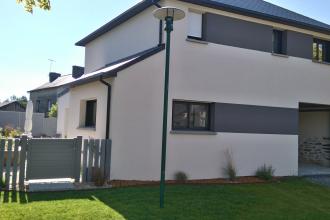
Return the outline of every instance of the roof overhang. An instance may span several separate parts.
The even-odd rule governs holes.
[[[141,52],[125,58],[119,60],[115,62],[109,64],[91,73],[85,74],[81,77],[74,81],[68,84],[72,87],[78,86],[84,84],[100,80],[105,78],[116,77],[118,73],[119,72],[137,63],[142,61],[147,58],[165,49],[165,46],[166,45],[162,44],[157,46]]]
[[[314,26],[316,25],[310,25],[306,23],[300,22],[294,20],[282,18],[277,16],[273,16],[268,14],[258,12],[242,8],[229,5],[213,1],[197,0],[180,0],[180,1],[193,4],[216,9],[225,11],[239,14],[244,15],[251,17],[262,19],[279,23],[297,27],[305,29],[322,33],[326,34],[330,34],[330,29]]]

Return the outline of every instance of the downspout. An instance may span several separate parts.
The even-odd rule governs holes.
[[[109,139],[110,127],[110,115],[111,99],[111,86],[108,82],[104,81],[102,77],[100,77],[100,82],[107,86],[107,109],[106,126],[106,136],[105,134],[106,139]]]
[[[163,22],[161,19],[159,22],[159,42],[158,44],[159,46],[163,44]],[[161,5],[154,1],[153,2],[153,3],[156,7],[161,8]]]

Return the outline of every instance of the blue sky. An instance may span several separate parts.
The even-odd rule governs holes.
[[[93,1],[87,0],[72,0],[68,1],[58,0],[52,0],[52,10],[46,12],[36,9],[33,15],[25,12],[22,6],[17,4],[15,0],[5,0],[0,3],[1,12],[0,15],[0,25],[1,29],[0,36],[0,100],[3,100],[14,94],[19,96],[26,95],[26,91],[34,88],[47,81],[50,63],[47,59],[52,59],[56,61],[53,65],[52,70],[64,74],[70,74],[72,65],[84,65],[84,49],[73,44],[113,18],[140,0],[97,0]],[[330,1],[320,0],[268,0],[268,1],[330,24]]]

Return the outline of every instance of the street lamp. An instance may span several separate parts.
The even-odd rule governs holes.
[[[154,17],[160,20],[165,20],[166,24],[165,30],[167,35],[166,44],[166,51],[165,74],[164,96],[163,111],[163,116],[162,139],[161,163],[160,189],[160,208],[164,208],[164,203],[165,181],[165,176],[166,156],[167,134],[167,126],[168,104],[168,98],[169,76],[170,54],[171,33],[173,30],[173,21],[180,20],[184,18],[185,14],[183,10],[177,8],[169,7],[161,7],[163,8],[156,9],[153,13]]]

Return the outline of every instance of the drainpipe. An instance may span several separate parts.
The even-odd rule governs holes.
[[[159,42],[158,44],[159,46],[163,44],[163,22],[161,19],[159,22]],[[153,2],[153,3],[156,7],[161,8],[161,5],[154,1]]]
[[[106,136],[105,134],[106,139],[109,139],[110,125],[110,115],[111,99],[111,86],[108,82],[104,81],[102,77],[100,78],[100,82],[107,86],[107,110],[106,127]]]

